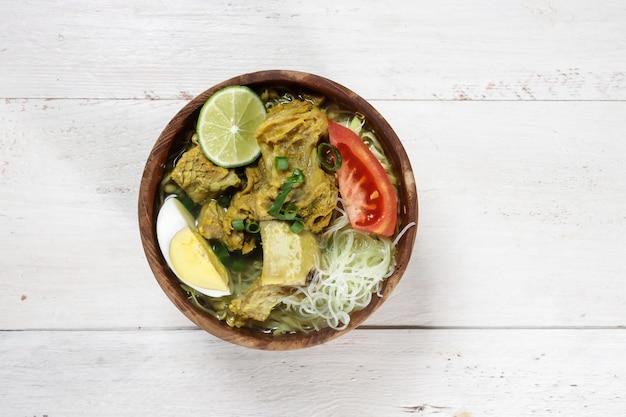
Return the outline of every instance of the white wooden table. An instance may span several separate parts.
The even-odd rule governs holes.
[[[626,401],[626,85],[626,1],[545,0],[303,1],[20,1],[0,0],[0,416],[408,416],[624,416]],[[137,192],[146,156],[164,125],[190,98],[218,82],[242,73],[273,68],[307,71],[333,79],[367,98],[390,122],[404,142],[415,171],[420,202],[420,223],[412,261],[397,291],[364,326],[327,345],[291,352],[256,351],[228,344],[194,327],[167,299],[150,272],[140,244],[137,221]]]

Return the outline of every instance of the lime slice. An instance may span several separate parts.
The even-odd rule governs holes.
[[[243,166],[252,162],[260,155],[260,149],[255,136],[255,132],[260,123],[264,120],[266,113],[265,106],[256,93],[246,86],[231,86],[222,89],[213,94],[202,107],[197,123],[198,142],[205,156],[214,163],[219,166],[227,168]]]

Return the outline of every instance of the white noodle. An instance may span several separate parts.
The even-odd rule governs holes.
[[[396,246],[402,237],[411,227],[416,226],[416,222],[413,221],[413,222],[408,223],[399,233],[395,239],[393,243],[393,246]]]
[[[377,237],[345,226],[348,222],[344,211],[334,222],[329,232],[324,235],[326,239],[321,261],[314,278],[307,286],[299,287],[295,293],[283,299],[283,304],[289,313],[299,316],[298,319],[303,322],[309,322],[311,327],[317,330],[325,325],[336,330],[344,329],[350,323],[350,314],[367,306],[370,302],[374,293],[379,293],[383,280],[391,274],[395,265],[393,261],[394,248],[390,239]],[[342,228],[336,228],[337,224],[344,224]]]

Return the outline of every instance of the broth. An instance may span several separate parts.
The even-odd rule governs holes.
[[[377,272],[377,279],[367,283],[362,289],[362,299],[348,307],[348,311],[316,315],[309,310],[316,310],[318,301],[312,293],[318,285],[334,273],[328,273],[329,267],[322,260],[315,273],[310,275],[306,288],[293,288],[288,296],[274,308],[265,321],[246,320],[243,324],[229,308],[231,302],[242,295],[245,291],[261,274],[263,262],[262,241],[251,253],[243,254],[238,251],[231,252],[219,241],[210,241],[211,246],[228,270],[233,291],[230,295],[217,298],[207,296],[181,283],[190,298],[197,307],[231,326],[239,327],[243,326],[275,334],[311,331],[330,326],[339,330],[348,324],[350,314],[367,305],[373,296],[378,292],[383,281],[394,269],[395,248],[390,239],[382,238],[351,230],[340,199],[328,231],[345,233],[340,238],[350,240],[350,247],[345,252],[371,251],[384,253],[380,263],[372,266]],[[321,109],[329,119],[349,126],[358,131],[361,138],[380,162],[395,188],[396,178],[391,165],[375,135],[368,127],[362,116],[341,108],[337,103],[329,103],[321,96],[300,91],[293,91],[287,88],[275,88],[256,91],[268,109],[277,105],[297,101],[308,101]],[[178,146],[172,153],[166,164],[164,176],[159,188],[160,203],[174,193],[196,219],[202,207],[193,202],[185,192],[171,177],[171,172],[182,154],[194,146],[194,131],[190,129],[180,141]],[[321,251],[338,251],[336,257],[343,256],[336,246],[335,235],[323,233],[320,238]],[[235,191],[230,190],[213,198],[222,207],[227,207]],[[312,307],[304,307],[297,304],[310,297]],[[378,255],[363,252],[362,257],[376,260]],[[237,175],[244,177],[244,168],[236,168]],[[339,271],[333,279],[342,279]],[[356,285],[351,282],[345,288]]]

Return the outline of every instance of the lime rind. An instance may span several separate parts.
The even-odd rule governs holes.
[[[205,156],[215,164],[223,167],[230,168],[247,165],[257,159],[260,154],[260,149],[255,134],[257,128],[265,117],[266,113],[264,104],[255,92],[246,86],[230,86],[220,90],[210,97],[201,109],[198,119],[197,126],[198,142]]]

